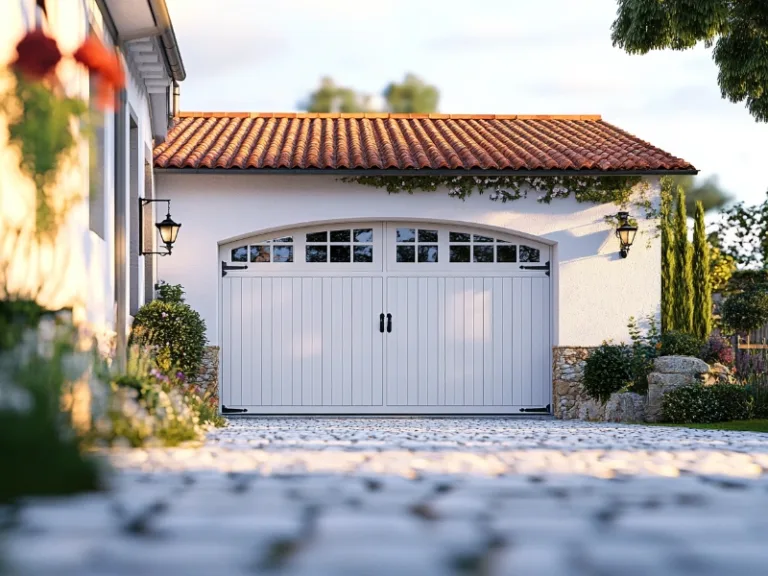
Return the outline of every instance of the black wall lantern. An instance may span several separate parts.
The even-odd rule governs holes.
[[[171,254],[172,247],[176,240],[181,226],[181,224],[173,221],[170,215],[170,200],[152,199],[139,198],[139,246],[141,255],[155,254],[163,256]],[[168,252],[153,252],[144,250],[144,240],[143,236],[144,230],[144,207],[155,202],[167,202],[167,214],[164,220],[155,224],[161,239]]]
[[[629,220],[629,212],[619,212],[617,216],[619,221],[619,225],[616,230],[616,235],[620,242],[620,254],[622,258],[626,258],[628,256],[629,250],[634,241],[638,229],[637,225],[631,224]]]

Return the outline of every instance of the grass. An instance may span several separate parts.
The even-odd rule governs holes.
[[[684,427],[698,429],[720,430],[733,431],[744,431],[768,433],[768,419],[753,419],[749,420],[743,420],[723,422],[713,423],[670,424],[661,424],[665,426]]]

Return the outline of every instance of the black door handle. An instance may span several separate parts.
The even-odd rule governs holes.
[[[380,332],[383,333],[384,331],[384,320],[385,316],[384,313],[381,313],[380,316]]]
[[[391,333],[392,329],[392,315],[393,314],[389,313],[387,315],[387,332],[390,333]]]

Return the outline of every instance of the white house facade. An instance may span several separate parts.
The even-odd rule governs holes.
[[[183,222],[183,231],[170,257],[160,260],[159,279],[184,286],[189,304],[204,316],[210,342],[220,349],[220,394],[224,411],[252,414],[517,414],[553,412],[553,349],[599,345],[604,340],[627,340],[627,319],[658,314],[660,298],[660,247],[655,220],[645,214],[658,206],[660,175],[696,172],[691,166],[594,117],[516,117],[437,115],[181,114],[166,141],[154,150],[157,194],[172,201],[174,219]],[[505,202],[475,193],[462,200],[451,196],[444,186],[433,192],[391,193],[354,178],[374,176],[398,178],[476,176],[636,176],[633,200],[626,205],[640,228],[628,258],[620,257],[614,217],[620,209],[615,203],[577,202],[573,195],[542,203],[529,185],[527,196]]]
[[[2,255],[10,263],[4,289],[14,295],[36,294],[41,304],[54,309],[72,307],[77,319],[89,323],[97,333],[117,340],[118,357],[123,353],[132,315],[151,296],[155,275],[155,256],[141,254],[153,251],[153,229],[148,226],[145,246],[139,247],[139,198],[153,198],[152,147],[165,139],[172,115],[173,87],[186,76],[164,0],[59,0],[48,4],[44,15],[33,0],[23,0],[3,8],[0,26],[0,60],[6,67],[15,60],[15,47],[30,27],[39,26],[56,41],[64,57],[54,72],[66,95],[89,101],[95,130],[93,147],[85,133],[79,133],[79,151],[55,193],[63,198],[78,198],[54,244],[37,248],[47,254],[39,260],[29,258],[27,253]],[[21,227],[34,245],[34,189],[19,169],[18,151],[8,144],[4,117],[0,137],[0,194],[3,216],[0,231]],[[107,48],[115,50],[122,62],[126,78],[125,89],[118,94],[115,110],[100,111],[96,105],[95,84],[87,69],[69,57],[89,35],[96,35]],[[153,206],[146,206],[146,222],[154,222]],[[40,263],[34,270],[33,260]]]

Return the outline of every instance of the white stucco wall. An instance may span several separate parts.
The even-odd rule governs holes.
[[[536,202],[535,197],[504,203],[491,201],[487,195],[474,195],[465,201],[449,197],[445,192],[389,195],[386,191],[342,182],[331,176],[269,176],[234,174],[217,175],[158,173],[155,178],[158,197],[171,199],[172,217],[183,225],[172,255],[159,260],[159,279],[184,285],[189,304],[201,313],[207,325],[210,343],[217,343],[219,266],[218,242],[261,230],[336,219],[378,220],[397,219],[435,219],[498,227],[537,236],[555,245],[553,280],[555,284],[557,320],[553,339],[554,345],[569,346],[599,345],[604,339],[628,340],[627,323],[630,316],[640,317],[659,313],[660,291],[660,240],[654,237],[655,222],[644,220],[642,211],[635,213],[641,228],[628,259],[620,259],[613,227],[605,222],[604,217],[618,212],[617,205],[578,204],[574,199],[556,200],[549,205]],[[649,196],[658,201],[659,179],[649,179]]]

